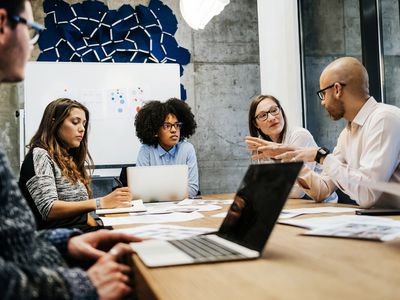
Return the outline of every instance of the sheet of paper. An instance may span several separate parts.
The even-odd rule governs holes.
[[[228,204],[228,205],[233,203],[233,199],[224,200],[212,199],[208,200],[198,199],[185,199],[179,202],[178,201],[178,205],[224,205]]]
[[[145,204],[146,209],[148,214],[158,214],[162,213],[181,212],[204,211],[212,211],[221,209],[223,207],[213,204],[198,204],[189,200],[185,202],[182,201],[177,203],[160,203],[156,205],[152,203],[148,204]]]
[[[397,222],[400,224],[400,221],[395,221],[395,220],[387,218],[371,216],[347,215],[338,215],[340,216],[325,217],[309,218],[288,220],[278,219],[278,223],[283,224],[295,226],[310,229],[316,229],[324,227],[331,227],[338,226],[345,223],[350,223],[352,222],[359,223],[359,222],[377,225],[397,224]]]
[[[144,212],[147,210],[142,201],[143,200],[135,200],[131,202],[133,206],[129,207],[122,208],[102,209],[97,209],[96,212],[97,215],[110,214],[124,213],[137,212]]]
[[[195,211],[196,212],[184,213],[179,213],[175,212],[171,213],[155,214],[137,215],[133,216],[132,215],[124,217],[100,217],[105,227],[106,226],[111,226],[131,224],[140,224],[174,222],[180,222],[189,221],[205,217],[199,212]]]
[[[190,227],[173,225],[161,224],[153,224],[151,225],[146,225],[133,228],[120,229],[116,229],[116,231],[134,235],[139,237],[165,240],[180,239],[188,238],[194,236],[207,233],[214,232],[217,230],[212,228],[196,227]]]
[[[223,212],[213,215],[212,216],[212,217],[217,218],[225,218],[227,214],[227,212]]]
[[[311,230],[304,233],[304,235],[324,236],[333,237],[337,237],[359,239],[365,239],[383,241],[389,241],[394,240],[400,238],[400,223],[395,225],[393,224],[380,225],[378,224],[359,222],[348,222],[336,226],[330,227],[325,227]]]
[[[147,210],[145,206],[143,205],[143,201],[141,200],[133,200],[132,202],[132,206],[128,207],[107,208],[100,209],[96,209],[96,215],[119,214],[134,212],[143,212]]]
[[[322,206],[320,207],[307,208],[291,209],[286,209],[282,210],[281,215],[280,213],[279,219],[286,219],[293,218],[300,215],[307,214],[331,213],[333,213],[356,212],[357,208],[342,207],[328,206]]]

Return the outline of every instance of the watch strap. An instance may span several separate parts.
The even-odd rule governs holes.
[[[321,163],[321,160],[324,156],[325,158],[329,153],[330,155],[330,150],[325,147],[320,147],[317,151],[316,155],[315,160],[317,163]]]

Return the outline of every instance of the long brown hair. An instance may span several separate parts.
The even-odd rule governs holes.
[[[269,99],[275,102],[279,108],[282,114],[284,121],[284,126],[279,136],[279,138],[278,142],[281,143],[286,133],[287,129],[287,119],[284,111],[278,99],[271,95],[258,95],[254,97],[253,96],[250,106],[248,118],[249,130],[251,136],[256,137],[260,137],[268,141],[272,141],[272,139],[267,135],[263,133],[260,129],[256,127],[255,113],[260,102],[264,100],[265,99]]]
[[[39,147],[45,149],[61,170],[62,174],[74,184],[80,181],[84,183],[90,197],[93,195],[90,186],[90,174],[87,172],[86,167],[90,169],[93,164],[92,159],[88,150],[88,138],[89,116],[89,112],[87,108],[77,101],[66,98],[60,98],[49,103],[45,109],[41,122],[37,131],[29,143],[28,147],[32,152],[35,147]],[[73,108],[77,108],[83,110],[86,118],[85,133],[79,147],[68,150],[59,135],[59,130],[64,121],[69,115]]]

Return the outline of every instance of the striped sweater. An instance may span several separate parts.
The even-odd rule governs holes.
[[[82,182],[74,184],[65,177],[56,163],[51,158],[46,150],[37,147],[28,153],[22,165],[20,174],[19,185],[24,196],[27,200],[35,216],[39,229],[48,228],[73,227],[81,228],[86,226],[87,222],[87,213],[82,214],[72,217],[64,218],[56,220],[48,220],[49,213],[53,205],[55,200],[68,201],[80,201],[88,199],[88,194],[86,188]]]

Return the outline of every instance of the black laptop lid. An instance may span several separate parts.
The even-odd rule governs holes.
[[[250,165],[235,196],[234,201],[229,210],[218,232],[218,236],[222,237],[253,250],[262,251],[280,213],[284,205],[296,178],[302,166],[302,162],[295,162],[293,163],[284,163],[264,164]]]

